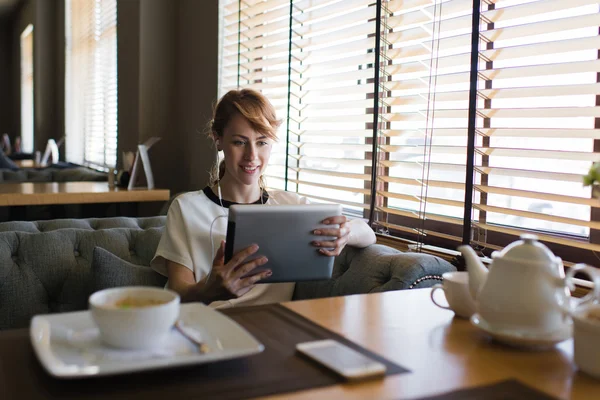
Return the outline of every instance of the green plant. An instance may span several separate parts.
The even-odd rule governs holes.
[[[583,176],[583,182],[584,186],[588,186],[598,184],[600,183],[600,162],[596,162],[594,163],[593,163],[588,172],[588,174]]]

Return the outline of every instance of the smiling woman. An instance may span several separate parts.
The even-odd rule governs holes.
[[[273,190],[267,191],[261,177],[268,165],[279,122],[272,104],[258,91],[244,89],[231,91],[224,95],[215,107],[213,120],[209,124],[209,135],[214,141],[216,149],[223,152],[223,161],[216,165],[211,183],[201,191],[186,193],[176,198],[169,209],[165,230],[151,265],[155,270],[169,278],[168,287],[179,293],[183,301],[203,301],[215,307],[230,307],[238,305],[254,305],[291,300],[294,289],[294,282],[255,284],[271,275],[267,258],[262,256],[246,261],[254,254],[261,254],[258,246],[252,245],[235,253],[231,259],[225,262],[224,251],[227,218],[230,205],[241,204],[277,205],[308,204],[308,199],[292,192]],[[362,220],[347,221],[345,216],[330,216],[321,223],[334,226],[329,229],[321,229],[313,234],[336,238],[324,241],[316,240],[309,244],[321,255],[330,257],[338,255],[347,244],[357,247],[365,247],[375,242],[375,234]],[[259,272],[255,272],[256,267],[267,265]]]
[[[276,117],[274,108],[263,95],[255,91],[246,89],[238,91],[229,91],[216,106],[213,119],[210,124],[209,134],[215,142],[218,151],[223,151],[224,158],[212,173],[211,187],[218,190],[217,183],[221,179],[224,187],[239,187],[246,193],[227,193],[226,196],[236,202],[249,203],[259,198],[260,194],[246,191],[256,189],[262,192],[266,188],[262,175],[269,162],[273,142],[277,141],[277,132],[280,122]],[[228,185],[230,179],[246,185]],[[259,182],[258,187],[252,187],[252,183],[258,176]]]

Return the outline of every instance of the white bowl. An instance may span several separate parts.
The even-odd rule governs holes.
[[[179,316],[180,298],[178,294],[170,290],[152,287],[134,286],[107,289],[96,292],[89,297],[89,306],[92,317],[99,329],[101,338],[106,344],[115,347],[129,349],[145,349],[160,346],[166,338]],[[142,307],[135,307],[121,308],[117,306],[118,301],[128,298],[140,301],[145,300],[161,301],[161,304]]]

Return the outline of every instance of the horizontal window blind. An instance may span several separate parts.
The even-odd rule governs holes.
[[[114,167],[116,163],[117,143],[117,61],[116,0],[66,0],[66,77],[65,81],[66,121],[66,155],[68,161],[98,166]]]
[[[221,2],[223,32],[222,37],[221,72],[219,92],[220,96],[232,89],[245,88],[258,90],[268,98],[275,108],[277,117],[282,121],[278,134],[278,142],[274,145],[270,163],[266,175],[268,186],[285,190],[285,179],[272,179],[273,176],[284,178],[283,174],[277,173],[281,165],[285,165],[285,157],[287,146],[288,83],[289,77],[289,49],[290,5],[289,1],[245,1],[234,0]]]
[[[382,48],[384,55],[383,75],[380,84],[383,91],[381,101],[383,112],[379,143],[380,170],[377,178],[379,199],[376,213],[378,225],[386,229],[420,241],[426,236],[444,237],[460,244],[462,238],[459,233],[463,220],[465,189],[465,166],[467,137],[472,1],[452,0],[433,3],[419,0],[409,1],[392,0],[384,3],[383,31],[386,46]]]
[[[270,186],[301,193],[317,201],[335,201],[364,216],[372,216],[373,227],[383,233],[454,249],[458,244],[469,242],[484,251],[503,247],[523,232],[535,232],[562,259],[595,263],[599,259],[594,252],[600,249],[600,204],[582,184],[582,177],[594,161],[600,161],[600,7],[597,0],[490,0],[480,3],[478,48],[472,48],[474,7],[472,0],[366,0],[235,1],[221,0],[224,44],[221,59],[221,95],[231,87],[254,87],[271,99],[283,121],[278,152],[274,154],[268,174]],[[468,142],[475,134],[475,153],[468,154]],[[471,71],[472,53],[478,57],[477,71]],[[475,115],[475,129],[469,132],[469,117]],[[469,159],[474,159],[474,169],[466,171]],[[475,106],[470,106],[471,92],[476,94]]]
[[[366,197],[369,193],[370,180],[365,169],[371,164],[363,158],[371,146],[366,142],[372,134],[372,123],[373,95],[375,27],[376,8],[363,0],[307,1],[269,1],[264,2],[246,1],[223,1],[221,6],[223,23],[220,96],[237,87],[258,89],[270,99],[283,123],[280,130],[278,145],[274,149],[266,176],[270,187],[294,191],[318,201],[336,201],[361,214],[367,208]]]
[[[504,244],[493,239],[496,232],[515,237],[524,231],[538,232],[544,241],[573,248],[600,251],[600,241],[590,240],[592,230],[600,228],[600,221],[592,219],[592,208],[600,206],[597,199],[591,199],[591,189],[582,186],[582,178],[592,162],[600,160],[598,152],[600,105],[597,100],[600,94],[598,50],[600,46],[600,6],[596,0],[540,0],[536,1],[510,0],[482,4],[480,35],[473,225],[478,228],[474,243],[484,246],[498,247]],[[576,253],[562,255],[577,261]]]
[[[360,215],[368,208],[367,197],[370,193],[370,179],[368,175],[371,163],[365,156],[373,146],[367,142],[372,135],[374,99],[375,55],[376,7],[360,0],[326,2],[302,1],[295,2],[292,17],[292,40],[291,44],[289,140],[287,179],[287,189],[307,196],[317,201],[332,201],[343,204],[347,210],[353,210]]]

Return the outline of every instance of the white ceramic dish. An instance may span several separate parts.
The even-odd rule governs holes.
[[[93,293],[89,298],[89,311],[99,330],[102,339],[107,345],[126,349],[148,349],[161,344],[167,338],[179,315],[180,305],[180,298],[178,294],[170,290],[154,287],[134,286],[132,287],[119,287],[106,289]],[[129,302],[147,300],[154,301],[160,303],[144,307],[117,307],[118,302],[124,300]]]
[[[191,341],[173,329],[165,343],[161,348],[150,350],[125,350],[109,347],[101,342],[98,330],[89,311],[53,314],[35,316],[32,320],[30,328],[30,336],[35,353],[43,366],[50,375],[60,378],[78,378],[111,375],[180,366],[201,364],[247,356],[263,352],[264,346],[232,319],[200,303],[181,304],[180,313],[180,320],[208,346],[209,351],[203,354]]]
[[[549,335],[533,335],[524,333],[505,331],[496,331],[484,320],[476,312],[470,319],[471,323],[477,328],[486,333],[499,342],[512,346],[526,349],[541,350],[553,347],[557,344],[572,337],[573,333],[572,323],[566,324],[559,330]]]

